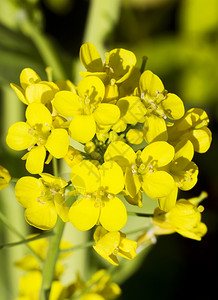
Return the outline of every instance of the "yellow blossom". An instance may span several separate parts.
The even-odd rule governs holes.
[[[186,237],[197,240],[201,240],[202,236],[206,235],[207,229],[205,224],[201,222],[201,213],[204,209],[202,205],[198,206],[199,203],[198,198],[192,198],[188,200],[182,199],[178,200],[173,208],[167,212],[165,212],[157,208],[154,213],[153,221],[155,225],[154,230],[155,234],[167,234],[171,233],[176,232]]]
[[[103,97],[104,99],[105,89],[104,85],[98,77],[94,76],[90,76],[83,79],[79,82],[77,90],[78,94],[76,94],[70,91],[61,91],[57,93],[53,102],[53,106],[57,112],[65,117],[71,117],[73,118],[69,126],[69,131],[71,138],[77,141],[82,143],[86,143],[92,139],[98,130],[98,126],[106,126],[108,131],[112,125],[117,122],[120,116],[120,110],[116,105],[107,103],[102,103]]]
[[[59,89],[57,85],[53,82],[46,81],[42,81],[38,74],[33,70],[29,68],[24,68],[26,69],[23,69],[20,75],[20,81],[21,87],[11,82],[11,86],[17,95],[20,100],[25,104],[28,105],[31,103],[37,103],[48,104],[53,100],[55,93],[60,90]]]
[[[95,231],[94,236],[95,244],[93,247],[97,253],[112,264],[115,265],[119,265],[119,262],[116,256],[117,255],[118,255],[124,258],[132,260],[136,257],[137,242],[127,239],[125,234],[121,232],[117,231],[108,232],[108,231],[101,226],[99,226]]]
[[[168,127],[169,142],[174,145],[178,143],[179,141],[184,140],[189,140],[192,142],[195,151],[201,153],[205,153],[209,149],[212,139],[212,134],[210,130],[207,126],[208,126],[209,120],[208,116],[204,110],[199,108],[192,108],[186,112],[182,119],[179,120],[172,124]]]
[[[122,191],[124,184],[124,180],[122,170],[116,162],[110,161],[104,163],[97,168],[94,164],[89,161],[84,160],[73,167],[71,173],[71,180],[73,185],[76,190],[82,197],[75,201],[71,207],[69,213],[69,220],[76,228],[83,231],[88,230],[100,222],[108,231],[113,231],[121,229],[126,224],[127,218],[127,214],[125,206],[121,200],[118,197],[114,196],[118,194]]]
[[[27,222],[31,225],[42,230],[47,230],[52,228],[55,226],[57,219],[57,214],[64,222],[68,222],[68,213],[69,209],[65,202],[64,188],[67,186],[67,182],[61,178],[53,176],[49,174],[45,173],[41,173],[41,178],[37,179],[33,177],[27,176],[20,178],[16,184],[15,189],[15,194],[18,201],[22,206],[26,208],[25,213],[25,217]]]
[[[43,171],[46,154],[46,150],[53,156],[56,158],[62,158],[67,154],[69,142],[69,138],[66,130],[61,128],[54,128],[52,124],[52,116],[50,112],[43,104],[39,103],[32,103],[27,107],[26,112],[26,122],[18,122],[13,124],[9,129],[6,139],[8,146],[14,150],[18,151],[27,149],[28,153],[22,158],[26,160],[26,167],[28,171],[32,174],[37,174]]]
[[[11,179],[11,177],[7,169],[0,165],[0,191],[7,187]]]

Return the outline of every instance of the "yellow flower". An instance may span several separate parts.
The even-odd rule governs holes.
[[[121,232],[117,231],[109,232],[101,226],[99,226],[95,231],[94,236],[95,244],[93,247],[97,253],[112,264],[115,265],[119,265],[119,262],[116,256],[117,255],[118,255],[124,258],[132,260],[136,257],[137,242],[127,239],[125,234]]]
[[[179,120],[172,124],[168,127],[169,143],[176,145],[179,141],[184,140],[189,140],[192,142],[195,151],[201,153],[205,153],[209,149],[212,139],[212,134],[208,127],[209,121],[208,116],[204,110],[199,108],[193,108],[188,110],[182,119]]]
[[[71,207],[69,213],[69,220],[76,228],[83,231],[91,229],[94,226],[99,222],[109,231],[115,231],[121,229],[126,224],[127,216],[126,208],[122,201],[114,195],[118,194],[123,190],[124,182],[122,170],[116,162],[110,161],[104,163],[97,168],[94,164],[89,161],[84,160],[73,167],[71,173],[71,181],[76,190],[82,197],[76,200]]]
[[[175,183],[172,176],[166,171],[162,168],[170,163],[173,159],[175,153],[174,149],[171,145],[166,142],[162,141],[153,143],[145,147],[142,152],[138,152],[138,156],[130,146],[126,144],[121,141],[117,141],[110,144],[107,149],[104,156],[104,160],[113,160],[117,162],[123,169],[125,173],[125,186],[128,193],[132,198],[136,197],[141,188],[150,198],[155,199],[165,197],[170,194],[174,187],[175,187]]]
[[[109,130],[113,124],[117,122],[120,116],[120,112],[118,107],[116,105],[107,103],[101,103],[104,97],[105,92],[105,88],[103,83],[98,77],[94,76],[90,76],[81,80],[78,85],[78,94],[68,91],[61,91],[56,94],[53,103],[54,108],[57,112],[65,117],[74,117],[70,123],[69,127],[69,131],[71,138],[77,141],[82,143],[86,143],[91,140],[94,136],[97,130],[98,125],[103,127],[107,126],[107,130]]]
[[[6,169],[2,166],[0,164],[0,191],[7,187],[11,179],[11,177],[7,169]]]
[[[117,84],[121,83],[127,79],[130,75],[132,70],[136,63],[136,58],[134,53],[130,51],[120,48],[116,48],[105,54],[106,56],[105,63],[102,62],[100,55],[95,46],[89,42],[82,45],[80,49],[80,59],[82,63],[87,70],[87,72],[80,72],[80,75],[84,77],[86,76],[93,75],[97,76],[103,80],[106,84],[106,85],[110,83],[113,78]]]
[[[40,103],[32,103],[27,107],[26,112],[26,122],[18,122],[12,125],[9,129],[6,139],[8,146],[14,150],[23,150],[28,149],[29,152],[22,158],[27,160],[26,167],[28,171],[32,174],[37,174],[42,172],[44,167],[44,163],[46,155],[46,150],[53,156],[56,158],[62,158],[67,154],[69,142],[69,138],[66,130],[61,128],[54,128],[52,124],[52,116],[48,109],[44,105]]]
[[[11,86],[17,95],[20,100],[25,104],[28,105],[31,103],[38,103],[47,104],[51,102],[53,100],[55,93],[59,91],[58,87],[55,83],[47,81],[42,81],[38,74],[33,70],[29,68],[24,68],[26,69],[23,69],[20,75],[20,81],[21,87],[11,82]]]
[[[194,155],[194,148],[192,143],[188,140],[181,140],[175,147],[175,155],[173,160],[166,166],[166,170],[173,178],[176,184],[175,188],[172,190],[171,194],[166,197],[159,199],[159,206],[162,210],[167,211],[171,209],[175,205],[177,198],[178,188],[185,191],[192,189],[197,182],[198,174],[198,168],[195,163],[191,161]]]
[[[157,208],[154,213],[153,221],[155,225],[154,232],[157,234],[167,234],[171,233],[176,232],[182,235],[182,236],[197,240],[201,240],[202,236],[206,235],[207,229],[205,224],[201,222],[201,213],[204,209],[202,205],[198,206],[200,197],[198,198],[192,198],[188,200],[182,199],[178,200],[173,208],[169,211],[167,213]]]
[[[144,131],[144,137],[147,143],[150,143],[154,141],[164,140],[165,142],[167,139],[167,129],[165,121],[168,118],[174,120],[180,119],[184,114],[184,106],[182,101],[177,95],[170,93],[166,91],[162,82],[159,77],[147,69],[141,76],[139,82],[139,88],[138,93],[141,100],[147,110],[147,114],[145,120],[143,131]]]
[[[72,168],[73,166],[77,164],[83,160],[83,158],[80,152],[76,149],[71,146],[70,145],[67,153],[65,157],[64,158],[64,159],[68,165],[68,166]]]
[[[17,182],[15,188],[15,194],[18,201],[22,206],[26,208],[25,213],[25,217],[27,222],[31,225],[42,230],[47,230],[52,228],[55,226],[57,219],[57,214],[64,222],[68,222],[68,213],[69,209],[65,202],[64,189],[66,185],[67,187],[67,182],[61,178],[57,177],[51,175],[46,173],[42,173],[41,178],[37,179],[33,177],[27,176],[20,178]]]

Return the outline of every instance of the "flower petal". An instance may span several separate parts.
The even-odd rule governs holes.
[[[38,146],[33,148],[32,148],[30,152],[28,153],[26,161],[26,168],[29,173],[34,174],[38,174],[42,172],[44,168],[44,164],[46,156],[46,151],[44,146]]]
[[[103,64],[99,53],[96,48],[92,43],[88,42],[81,46],[79,56],[80,54],[80,59],[82,63],[87,70],[87,71],[92,72],[103,71]]]
[[[120,111],[118,107],[116,105],[107,103],[101,103],[94,112],[93,114],[95,119],[98,124],[103,125],[112,125],[116,123],[119,119],[120,115]]]
[[[150,96],[155,97],[157,96],[157,92],[161,93],[164,91],[164,87],[162,82],[159,77],[148,70],[147,70],[143,72],[140,78],[139,85],[141,92],[145,92],[149,94]]]
[[[33,84],[41,81],[41,78],[39,76],[33,69],[29,68],[26,68],[22,70],[20,76],[20,82],[23,89],[25,89],[31,84]]]
[[[26,208],[31,206],[34,205],[37,200],[41,195],[41,192],[45,190],[44,189],[43,185],[39,179],[29,176],[23,176],[25,177],[21,177],[17,182],[15,186],[15,195],[17,200],[22,206]]]
[[[155,141],[166,141],[168,137],[166,124],[165,120],[161,117],[155,115],[151,115],[145,117],[143,129],[144,135],[144,137],[147,143],[151,143]]]
[[[69,128],[69,132],[72,139],[81,143],[86,143],[91,140],[94,136],[96,132],[96,124],[93,115],[77,115],[79,116],[75,116],[71,122]]]
[[[184,116],[185,110],[184,105],[182,100],[175,94],[171,93],[169,93],[168,92],[167,97],[163,102],[162,100],[162,105],[167,116],[169,118],[174,120],[179,119]]]
[[[76,189],[78,191],[83,195],[97,191],[100,185],[100,176],[99,171],[94,164],[89,161],[85,160],[83,160],[83,161],[73,167],[71,171],[71,175],[70,175],[72,183]]]
[[[25,96],[29,104],[30,103],[39,103],[46,104],[50,102],[54,97],[54,92],[52,88],[47,84],[44,82],[43,84],[42,82],[40,83],[32,84],[28,86],[27,87],[25,91]]]
[[[105,161],[112,160],[116,161],[122,168],[127,168],[125,167],[131,166],[135,164],[136,157],[136,153],[134,151],[130,146],[125,143],[121,141],[117,141],[110,143],[104,155],[104,157]]]
[[[155,199],[168,196],[171,193],[175,186],[175,183],[172,176],[167,173],[168,172],[162,171],[158,171],[156,172],[148,173],[145,175],[143,175],[143,178],[142,187],[145,192],[150,198]]]
[[[24,104],[28,105],[29,103],[26,99],[25,97],[24,90],[17,85],[13,83],[10,84],[10,85],[15,92],[18,97]]]
[[[37,125],[35,124],[51,125],[52,123],[52,117],[50,112],[43,104],[39,103],[32,103],[27,107],[26,111],[26,115],[27,121],[31,126]]]
[[[99,216],[100,211],[100,207],[96,207],[94,198],[88,198],[82,197],[75,201],[71,207],[69,211],[69,219],[70,221],[73,225],[75,227],[79,230],[84,231],[91,229],[97,223]]]
[[[79,82],[78,87],[78,93],[81,97],[86,99],[90,101],[90,104],[99,103],[104,99],[105,89],[105,87],[103,83],[98,77],[94,76],[89,76],[84,78]]]
[[[77,114],[81,114],[83,110],[83,108],[82,104],[79,100],[79,96],[76,94],[70,91],[61,91],[57,93],[56,94],[53,101],[53,105],[56,111],[60,114],[66,117],[72,117],[76,115]]]
[[[159,208],[162,210],[166,212],[169,211],[175,206],[177,198],[178,192],[178,187],[175,186],[171,193],[168,196],[159,198],[158,200]]]
[[[175,151],[173,146],[163,141],[158,141],[160,142],[155,142],[145,147],[141,153],[141,158],[144,164],[146,164],[150,162],[151,161],[155,161],[158,167],[160,167],[164,166],[168,164],[173,160]]]
[[[101,187],[104,187],[105,191],[107,191],[107,193],[117,194],[123,190],[124,184],[123,172],[121,168],[116,162],[112,161],[107,161],[109,162],[106,162],[100,166],[99,171],[101,178]]]
[[[52,201],[47,201],[49,202],[40,203],[42,202],[36,202],[33,206],[29,206],[25,211],[25,217],[27,222],[31,225],[42,230],[47,230],[51,229],[55,226],[57,219],[57,214],[56,209]]]
[[[45,145],[45,146],[50,153],[56,158],[62,158],[67,154],[69,143],[69,139],[67,131],[64,129],[59,128],[52,130],[50,135],[49,136]]]
[[[126,208],[122,201],[117,197],[113,197],[109,199],[107,200],[109,201],[104,201],[104,205],[101,209],[99,221],[106,230],[111,231],[118,231],[126,224],[127,220],[127,213]]]
[[[23,122],[19,122],[15,123],[9,128],[7,137],[6,138],[7,145],[12,149],[15,150],[22,150],[27,149],[31,146],[35,144],[36,140],[33,136],[29,134],[30,127],[27,123]]]
[[[131,124],[135,124],[142,121],[147,111],[144,105],[141,101],[139,97],[131,96],[127,96],[129,97],[120,98],[117,103],[116,105],[120,108],[122,120],[126,123]]]
[[[68,222],[69,220],[69,215],[68,217],[69,212],[69,208],[66,204],[65,202],[64,195],[63,197],[60,193],[56,193],[54,196],[54,202],[57,213],[62,220],[64,222]]]

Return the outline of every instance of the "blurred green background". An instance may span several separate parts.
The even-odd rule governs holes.
[[[185,198],[198,196],[202,190],[207,191],[209,196],[204,202],[203,221],[208,225],[208,232],[201,242],[192,241],[175,234],[170,236],[160,237],[134,275],[130,276],[121,286],[123,293],[120,299],[190,299],[211,299],[217,294],[218,240],[218,96],[218,0],[212,0],[100,0],[22,0],[1,0],[0,5],[0,127],[1,140],[0,155],[0,164],[9,169],[15,178],[26,174],[20,154],[9,150],[5,143],[5,138],[8,128],[13,122],[21,120],[24,115],[24,107],[15,96],[9,85],[11,81],[19,85],[19,74],[24,67],[31,67],[44,79],[46,79],[45,68],[50,63],[54,68],[54,79],[68,78],[77,83],[79,78],[76,72],[82,67],[78,63],[78,55],[81,44],[86,41],[93,42],[101,52],[115,48],[122,47],[135,52],[140,67],[142,55],[148,56],[147,68],[157,74],[162,80],[167,90],[179,95],[184,102],[187,109],[194,107],[200,107],[206,110],[211,121],[209,126],[213,134],[213,140],[210,150],[205,154],[195,154],[194,160],[200,170],[198,183],[192,190],[180,195]],[[5,292],[0,296],[0,300],[11,300],[6,291],[13,288],[17,276],[9,261],[18,255],[18,248],[0,252],[1,268],[0,290]],[[12,189],[2,193],[0,208],[22,232],[28,231],[28,226],[22,222],[21,207],[15,202]],[[0,226],[1,242],[14,240],[4,226]],[[107,6],[105,14],[99,9],[103,2]],[[90,9],[95,9],[95,17],[90,17]],[[6,274],[13,274],[13,278]]]

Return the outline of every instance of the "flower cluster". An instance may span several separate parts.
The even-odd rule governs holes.
[[[193,108],[185,112],[183,101],[176,95],[167,91],[160,78],[149,70],[144,71],[137,67],[135,53],[121,48],[114,49],[105,54],[104,62],[93,44],[87,43],[80,48],[80,59],[86,71],[80,72],[82,78],[76,87],[70,80],[54,82],[43,81],[35,71],[29,68],[24,69],[20,75],[20,86],[11,84],[19,99],[26,105],[26,121],[18,122],[10,126],[6,140],[9,147],[15,150],[28,150],[22,159],[26,160],[26,168],[29,173],[38,175],[38,177],[26,176],[19,179],[15,189],[17,200],[25,209],[25,218],[29,224],[43,230],[51,229],[55,226],[58,215],[64,223],[70,221],[78,230],[85,231],[99,225],[94,234],[96,252],[115,265],[119,264],[116,255],[132,260],[136,255],[137,243],[129,239],[120,231],[127,222],[126,202],[141,207],[143,206],[143,192],[151,199],[157,199],[158,207],[153,214],[154,233],[164,230],[168,232],[177,232],[187,237],[200,240],[206,232],[206,225],[200,222],[202,210],[196,207],[191,200],[177,200],[179,190],[188,191],[197,183],[198,167],[192,160],[195,152],[204,153],[209,149],[211,142],[211,133],[207,126],[209,122],[206,112],[199,108]],[[49,164],[54,159],[62,159],[71,169],[68,182],[62,178],[44,172],[45,164]],[[70,206],[66,205],[66,195],[73,198],[79,196]],[[80,144],[80,150],[72,146]]]

